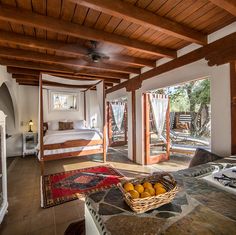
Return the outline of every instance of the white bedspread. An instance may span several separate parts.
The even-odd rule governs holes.
[[[44,145],[51,144],[59,143],[63,143],[70,140],[76,140],[80,139],[91,140],[101,140],[103,137],[102,133],[99,132],[99,131],[92,129],[79,129],[75,130],[71,130],[57,131],[53,131],[51,130],[46,132],[46,134],[44,137]]]
[[[74,130],[75,129],[71,130],[57,131],[49,130],[47,131],[43,139],[44,143],[44,145],[60,143],[63,143],[67,141],[74,140],[82,139],[87,140],[100,140],[103,138],[103,134],[100,132],[94,129],[80,129]],[[87,150],[100,149],[102,145],[97,145],[93,146],[90,146],[66,148],[50,150],[44,150],[44,157],[48,155],[55,154],[70,152]],[[40,153],[39,151],[38,158],[40,158]]]

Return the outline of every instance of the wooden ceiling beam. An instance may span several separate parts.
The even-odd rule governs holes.
[[[39,82],[39,80],[29,80],[21,78],[17,78],[19,79],[15,79],[17,83],[24,83],[27,84],[25,83],[30,84],[38,84]]]
[[[56,52],[65,53],[66,55],[81,56],[87,56],[88,52],[88,49],[82,47],[78,44],[73,44],[65,43],[53,40],[38,39],[34,37],[1,30],[0,31],[0,42],[13,44],[15,45],[22,46],[30,48],[37,49],[52,50]],[[127,64],[138,66],[142,66],[155,67],[156,63],[155,61],[147,59],[136,57],[122,55],[111,53],[111,55],[109,61],[113,62],[117,62],[117,61],[122,63]]]
[[[30,86],[40,86],[36,83],[32,83],[34,84],[30,83],[26,83],[22,81],[19,81],[18,83],[19,85]]]
[[[210,0],[212,3],[221,8],[225,10],[231,14],[235,16],[236,16],[236,1],[234,0]]]
[[[128,73],[140,74],[140,69],[128,67],[124,67],[113,65],[100,63],[96,63],[90,64],[83,60],[79,59],[74,59],[58,56],[41,53],[30,51],[19,49],[8,48],[4,47],[0,47],[0,57],[5,57],[15,59],[26,60],[45,63],[51,63],[60,65],[71,66],[79,67],[84,68],[88,68],[92,70],[102,70],[115,72]]]
[[[82,75],[95,77],[99,76],[99,79],[105,78],[122,79],[129,79],[129,75],[121,73],[105,71],[96,71],[85,69],[80,69],[82,68],[77,69],[73,67],[67,66],[52,65],[50,64],[37,63],[29,61],[16,60],[4,58],[0,58],[0,64],[12,67],[23,68],[36,70],[41,71],[48,71],[58,73],[75,75]]]
[[[138,57],[134,57],[130,56],[114,54],[112,53],[110,58],[109,61],[114,61],[116,62],[128,64],[138,66],[157,67],[156,66],[156,61],[154,60],[147,59]],[[109,57],[109,54],[108,55]]]
[[[102,41],[105,42],[131,49],[133,49],[153,55],[173,58],[177,56],[177,52],[174,50],[166,48],[153,45],[133,39],[100,30],[91,28],[81,25],[47,16],[44,16],[40,14],[34,13],[30,11],[16,8],[5,5],[0,5],[0,19],[2,20],[33,27],[46,30],[57,33],[90,40]]]
[[[154,77],[172,70],[186,65],[202,59],[205,58],[209,58],[210,53],[217,53],[220,57],[224,58],[224,48],[227,48],[230,44],[235,52],[234,45],[236,45],[236,32],[215,41],[203,47],[201,47],[195,50],[177,58],[159,66],[144,73],[129,80],[119,84],[111,88],[106,91],[106,94],[116,91],[123,88],[128,88],[129,91],[134,90],[141,87],[143,81]],[[223,63],[221,60],[220,64],[225,63],[229,62],[230,61],[228,60],[233,58],[227,56],[224,61]],[[211,65],[211,60],[207,63]],[[223,53],[219,53],[220,50]],[[214,60],[213,62],[212,66],[213,64],[214,66]]]
[[[53,86],[60,87],[75,88],[81,88],[85,89],[91,87],[91,85],[78,85],[64,84],[55,82],[47,81],[44,80],[43,83],[44,86]]]
[[[22,78],[18,78],[16,79],[15,79],[17,83],[34,84],[39,84],[39,80],[31,80]]]
[[[31,81],[31,80],[38,81],[39,80],[39,76],[26,75],[18,74],[12,74],[12,78],[17,79],[23,79]]]
[[[66,74],[58,72],[52,72],[48,71],[44,70],[46,71],[41,71],[43,73],[51,75],[56,76],[66,77],[71,79],[74,80],[104,80],[108,82],[116,83],[120,83],[120,79],[110,78],[103,77],[99,77],[80,75]],[[7,72],[13,74],[13,73],[16,74],[29,75],[38,76],[40,75],[40,71],[36,70],[32,69],[20,68],[7,66]]]
[[[7,72],[13,74],[13,73],[16,74],[29,75],[38,76],[40,75],[40,71],[30,69],[20,68],[7,66]]]
[[[123,79],[127,79],[125,80],[129,79],[129,75],[127,74],[126,74],[111,72],[105,71],[107,72],[101,71],[94,71],[87,69],[82,69],[80,70],[74,74],[77,75],[81,75],[92,76],[101,77],[110,78]]]
[[[119,0],[112,1],[110,0],[69,0],[80,5],[97,10],[97,11],[101,11],[107,14],[135,23],[154,30],[160,31],[169,35],[191,42],[197,43],[203,45],[207,44],[207,36],[197,31],[173,21],[161,16],[156,15],[156,14],[135,6],[127,2]]]
[[[47,81],[43,81],[43,85],[46,86],[60,87],[71,88],[82,89],[86,89],[92,86],[90,85],[72,85],[59,83],[55,82]],[[17,79],[16,82],[20,84],[19,85],[39,86],[39,82],[37,81],[32,81],[21,79]]]

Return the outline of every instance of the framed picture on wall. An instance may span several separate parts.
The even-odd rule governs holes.
[[[78,111],[79,98],[78,93],[74,93],[63,91],[50,91],[49,94],[49,103],[50,111]]]

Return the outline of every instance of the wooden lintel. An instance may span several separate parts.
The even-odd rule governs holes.
[[[223,48],[227,45],[235,45],[236,41],[236,32],[215,41],[207,45],[193,51],[177,58],[170,61],[166,63],[139,75],[135,77],[117,85],[107,90],[106,93],[107,94],[126,87],[132,87],[132,84],[139,83],[142,81],[152,78],[159,75],[177,68],[181,67],[199,60],[204,58],[211,53],[215,52]]]

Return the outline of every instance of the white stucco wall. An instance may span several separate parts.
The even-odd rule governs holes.
[[[141,88],[136,91],[136,158],[138,163],[144,164],[144,132],[143,119],[142,94],[147,91],[167,87],[197,79],[209,78],[211,82],[211,148],[214,153],[225,156],[230,155],[231,151],[231,126],[230,122],[231,118],[230,113],[230,83],[229,64],[219,66],[209,67],[204,59],[196,62],[149,79],[144,81]],[[131,102],[131,92],[127,93],[123,88],[121,92],[117,91],[108,95],[107,100],[117,99],[128,94],[128,125],[129,130],[132,130]],[[131,132],[128,132],[128,138],[129,158],[132,159],[132,136]]]
[[[28,124],[29,120],[33,120],[34,125],[33,125],[32,129],[33,131],[37,131],[38,121],[38,88],[33,86],[20,86],[16,84],[16,89],[15,91],[16,95],[13,101],[14,106],[16,107],[15,111],[16,119],[16,125],[14,133],[12,133],[12,137],[8,139],[7,140],[7,156],[18,156],[22,155],[22,134],[23,132],[27,132],[29,127]],[[12,79],[10,79],[14,82],[13,84],[16,82]],[[9,83],[11,82],[10,80]]]

